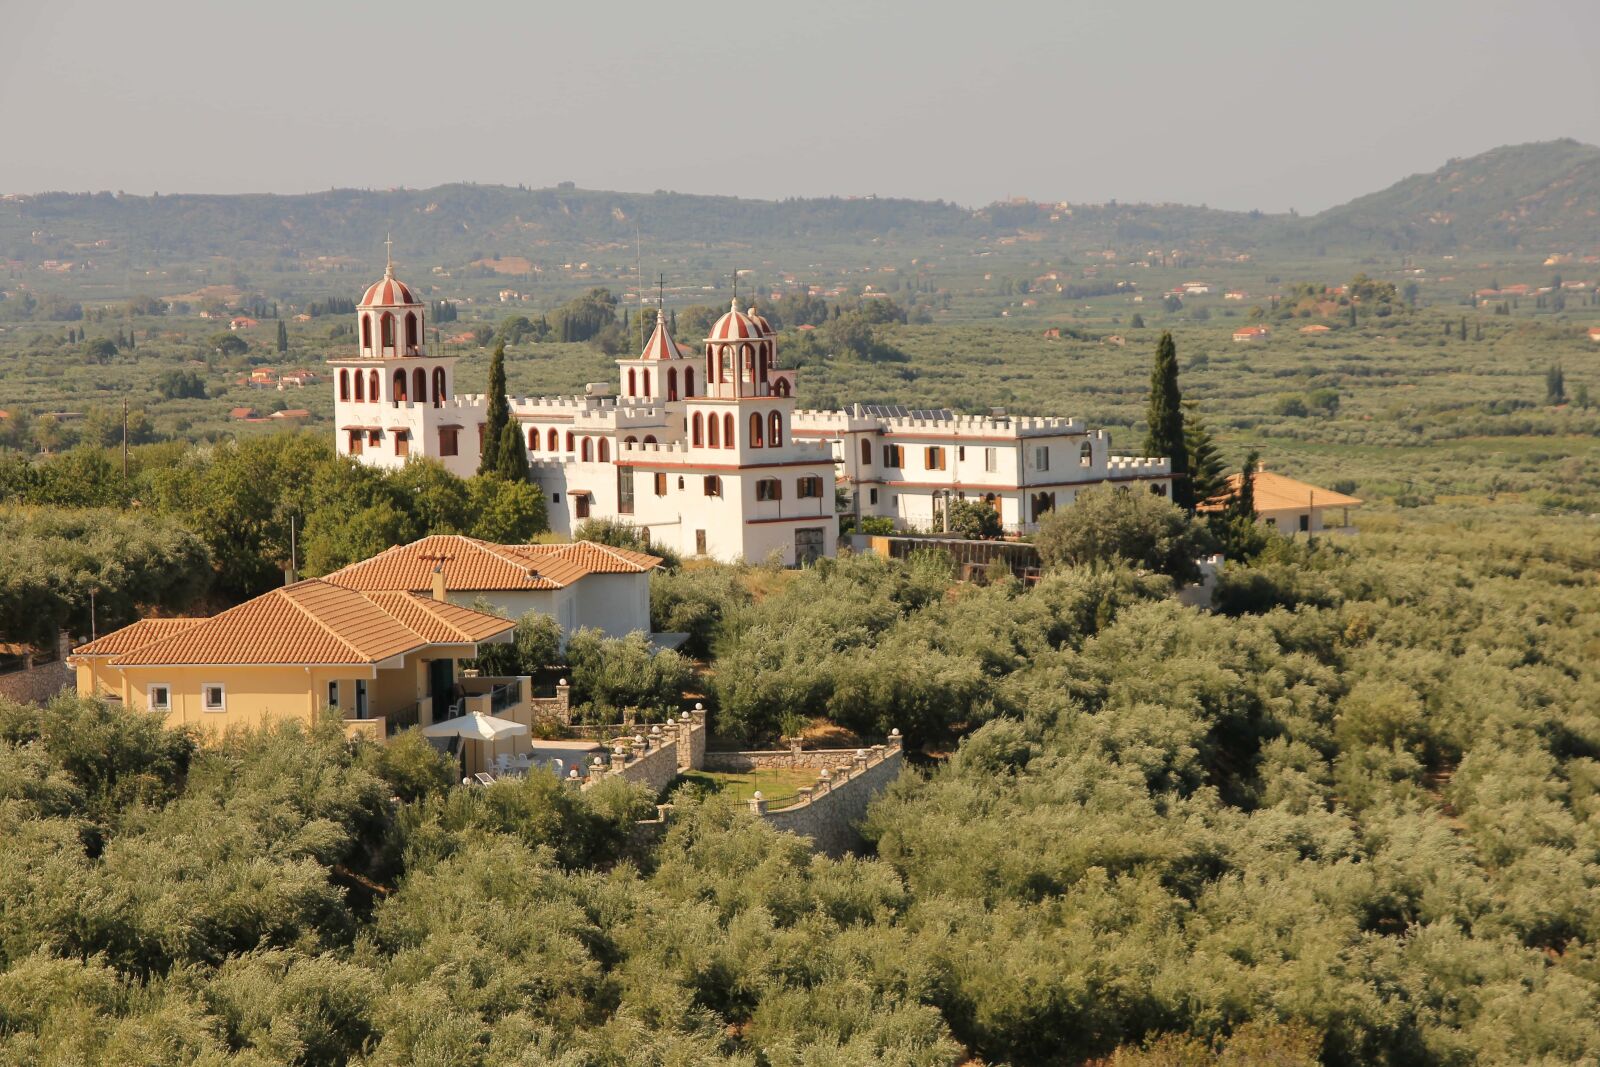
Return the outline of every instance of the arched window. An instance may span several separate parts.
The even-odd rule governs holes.
[[[644,444],[649,445],[657,445],[657,440],[654,435],[646,435],[644,439]]]
[[[1165,497],[1167,494],[1167,487],[1164,483],[1155,482],[1150,484],[1150,492],[1159,497]]]
[[[787,378],[781,378],[777,380],[775,390],[776,395],[783,397],[789,397],[791,390],[790,383]]]
[[[427,402],[427,375],[425,370],[417,367],[412,373],[412,399],[419,403]]]
[[[415,352],[418,346],[418,321],[415,313],[407,311],[405,318],[405,339],[407,352]]]
[[[603,463],[609,462],[610,458],[609,439],[601,437],[598,443],[598,460]]]
[[[998,514],[1000,509],[996,495],[993,493],[987,493],[984,497],[984,503]]]
[[[754,347],[747,343],[740,346],[741,380],[746,383],[754,382]]]
[[[695,395],[694,371],[692,367],[685,369],[684,382],[684,397],[691,397]]]
[[[781,447],[783,434],[781,417],[779,411],[774,411],[769,414],[768,421],[768,447]]]
[[[1088,467],[1092,466],[1093,458],[1093,452],[1091,442],[1085,441],[1080,448],[1080,454],[1079,458],[1081,467]]]
[[[633,435],[628,435],[624,440],[624,445],[630,447],[635,445],[638,443],[637,438]]]
[[[724,414],[723,420],[724,437],[723,448],[733,448],[735,445],[735,426],[732,413]]]
[[[568,431],[566,435],[566,451],[570,453],[574,452],[576,448],[576,437],[574,431]]]
[[[559,451],[559,436],[556,429],[550,428],[547,434],[547,449],[552,452]]]
[[[361,342],[363,349],[370,350],[372,346],[371,325],[371,315],[363,315],[361,318]]]
[[[395,346],[395,322],[392,313],[385,312],[381,318],[381,328],[382,348],[391,349]]]
[[[861,465],[870,465],[872,461],[872,446],[869,439],[864,437],[861,441]]]
[[[540,431],[535,427],[528,429],[527,436],[527,443],[529,451],[539,451],[540,447]]]
[[[339,375],[339,397],[341,401],[350,401],[350,389],[349,374],[348,370],[341,369]]]
[[[704,442],[702,413],[697,412],[693,415],[692,422],[692,446],[697,447],[702,446]]]
[[[369,373],[369,399],[373,402],[378,402],[380,399],[380,376],[378,370],[372,369]]]
[[[781,482],[775,478],[766,478],[756,481],[756,501],[776,501],[782,499],[782,493]]]
[[[633,368],[629,368],[627,373],[628,391],[628,395],[632,397],[637,395],[636,370]]]
[[[432,398],[434,406],[439,406],[447,399],[446,392],[446,375],[443,367],[436,367],[433,372],[433,394]]]
[[[667,401],[675,401],[679,399],[678,388],[678,376],[676,368],[669,368],[667,379]]]
[[[651,382],[652,374],[647,370],[642,375],[642,393],[644,397],[648,399],[652,396],[652,389]]]
[[[720,421],[714,413],[708,416],[707,437],[706,443],[708,448],[716,448],[720,446]]]
[[[764,343],[758,346],[757,355],[758,364],[757,369],[758,377],[760,382],[765,383],[768,381],[768,370],[769,364],[768,345]]]
[[[733,362],[734,354],[732,345],[722,345],[721,349],[718,382],[732,382],[734,378]]]
[[[749,418],[749,443],[752,448],[762,447],[763,437],[763,418],[760,412],[752,412]]]
[[[394,387],[391,402],[396,405],[407,401],[407,377],[404,370],[395,370],[394,375]]]
[[[581,446],[581,461],[588,462],[592,460],[592,439],[586,436],[582,439]]]
[[[364,401],[365,397],[364,382],[364,376],[359,370],[354,373],[354,399],[357,401]]]

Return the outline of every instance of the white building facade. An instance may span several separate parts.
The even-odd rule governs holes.
[[[775,557],[790,566],[837,552],[837,487],[858,517],[880,516],[919,530],[942,530],[952,499],[980,499],[997,509],[1008,532],[1030,533],[1045,511],[1070,504],[1078,489],[1108,482],[1140,485],[1165,496],[1171,492],[1168,460],[1112,457],[1109,433],[1089,430],[1079,420],[971,416],[856,405],[847,411],[795,411],[795,371],[777,369],[777,334],[754,308],[741,312],[734,302],[695,351],[675,343],[662,316],[639,357],[619,360],[618,390],[594,383],[580,396],[507,398],[528,453],[530,474],[546,494],[552,531],[570,535],[586,518],[614,518],[642,528],[651,541],[686,556],[759,562]],[[359,356],[332,360],[338,451],[370,464],[399,468],[412,456],[435,459],[463,478],[477,472],[487,408],[484,396],[455,394],[455,358],[430,355],[424,345],[425,308],[389,268],[358,304]]]
[[[1089,429],[1078,419],[961,415],[948,410],[910,410],[898,407],[857,405],[846,411],[798,411],[793,421],[796,436],[828,442],[850,493],[849,510],[859,517],[889,517],[897,525],[935,533],[945,531],[949,505],[954,500],[977,500],[996,510],[1007,533],[1031,534],[1046,512],[1072,504],[1079,490],[1108,483],[1137,487],[1162,496],[1171,496],[1170,462],[1165,458],[1114,457],[1109,431]]]

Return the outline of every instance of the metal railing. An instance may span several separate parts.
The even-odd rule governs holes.
[[[520,679],[496,687],[492,692],[490,703],[491,715],[499,715],[517,706],[520,702],[522,685]]]
[[[420,721],[420,701],[389,712],[385,715],[386,723],[386,736],[392,736],[399,730],[418,725]]]

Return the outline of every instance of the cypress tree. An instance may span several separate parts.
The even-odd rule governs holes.
[[[1350,319],[1349,324],[1352,328],[1358,326],[1357,317],[1357,310],[1355,304],[1352,302],[1350,306]]]
[[[1557,406],[1566,403],[1566,396],[1564,384],[1564,373],[1560,363],[1551,365],[1546,374],[1546,384],[1547,390],[1546,403],[1553,406]]]
[[[285,354],[288,350],[288,338],[286,326],[283,320],[279,319],[277,325],[277,351]]]
[[[1459,338],[1462,342],[1467,340],[1467,321],[1465,315],[1460,319],[1459,328]]]
[[[518,482],[527,482],[529,473],[525,444],[522,438],[520,425],[515,421],[508,421],[503,428],[499,444],[499,453],[494,472],[509,481]]]
[[[1184,429],[1193,498],[1198,503],[1222,494],[1226,489],[1225,465],[1206,424],[1191,401],[1185,403],[1185,416]]]
[[[1256,516],[1254,501],[1254,479],[1259,463],[1259,451],[1252,450],[1248,455],[1242,470],[1240,484],[1232,502],[1231,510],[1234,515],[1254,520]]]
[[[1178,382],[1178,368],[1175,345],[1170,331],[1164,331],[1160,340],[1152,372],[1148,411],[1147,455],[1169,457],[1173,479],[1172,502],[1190,512],[1194,507],[1194,488],[1189,476],[1188,452],[1185,438],[1182,400]]]
[[[482,438],[483,442],[478,473],[483,474],[498,472],[501,468],[500,456],[505,430],[510,421],[504,362],[504,344],[502,340],[496,346],[492,356],[487,389],[488,410]]]

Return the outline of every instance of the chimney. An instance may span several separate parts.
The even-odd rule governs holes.
[[[437,563],[432,572],[432,595],[434,600],[440,602],[446,601],[446,591],[444,567],[444,562],[442,558]]]

